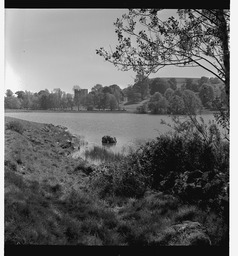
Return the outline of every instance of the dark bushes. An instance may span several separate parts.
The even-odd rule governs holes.
[[[120,197],[134,197],[138,198],[143,196],[146,190],[147,186],[146,178],[143,174],[138,171],[137,166],[128,164],[127,160],[121,162],[105,164],[100,166],[91,174],[90,178],[89,187],[93,188],[93,190],[97,190],[100,197],[104,197],[112,195]]]
[[[140,148],[136,153],[132,154],[129,158],[130,165],[135,166],[147,181],[150,188],[178,196],[188,203],[197,203],[207,205],[220,204],[228,196],[229,164],[229,150],[228,145],[224,142],[220,142],[219,148],[204,142],[201,137],[195,135],[189,139],[179,136],[162,136]]]
[[[136,152],[131,154],[121,162],[99,166],[91,175],[90,182],[93,188],[97,189],[101,197],[109,195],[113,195],[125,197],[142,197],[147,188],[177,196],[186,203],[192,204],[196,204],[202,207],[207,207],[221,209],[227,208],[228,200],[229,160],[229,145],[223,141],[216,142],[216,144],[208,143],[197,133],[192,136],[188,137],[176,135],[171,136],[167,135],[161,136],[154,140],[140,147]]]

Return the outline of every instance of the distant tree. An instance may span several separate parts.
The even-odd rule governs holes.
[[[187,78],[185,81],[185,88],[189,90],[191,90],[195,92],[198,92],[199,91],[199,87],[198,83],[194,82],[195,81],[191,78]]]
[[[7,89],[6,92],[6,96],[9,97],[13,96],[13,92],[9,89]]]
[[[81,89],[80,86],[76,85],[73,86],[74,96],[74,102],[78,109],[79,112],[80,105],[81,101],[80,103],[81,98],[80,97],[80,93],[79,93]]]
[[[116,98],[118,105],[123,99],[123,97],[124,95],[122,90],[118,85],[114,84],[109,86],[111,89],[112,93]]]
[[[198,81],[199,87],[200,87],[205,83],[209,84],[210,82],[208,77],[202,76]]]
[[[218,84],[222,82],[216,77],[211,77],[210,80],[209,80],[211,84]]]
[[[69,107],[72,111],[73,109],[74,103],[73,99],[73,95],[69,93],[66,94],[67,102],[67,107]]]
[[[22,93],[22,98],[21,102],[22,108],[23,108],[27,109],[32,108],[33,94],[33,93],[29,91],[25,91],[23,95]]]
[[[21,104],[20,100],[16,97],[12,95],[13,96],[10,96],[4,97],[4,105],[5,109],[17,109],[21,108]]]
[[[184,103],[185,114],[192,114],[190,115],[197,114],[202,108],[202,104],[200,99],[196,95],[193,91],[189,90],[184,90],[182,96]]]
[[[140,93],[141,97],[141,101],[142,100],[146,99],[149,95],[149,79],[142,73],[138,73],[136,76],[136,78],[134,80],[135,83],[133,87],[134,92],[139,93]]]
[[[171,89],[173,89],[175,91],[177,88],[177,82],[175,78],[170,78],[168,81],[169,84]]]
[[[94,97],[96,96],[92,93],[90,93],[86,95],[83,101],[84,108],[85,106],[87,110],[93,110],[95,106]]]
[[[35,109],[40,109],[40,106],[39,97],[38,93],[34,93],[32,96],[31,107],[32,109],[37,110]]]
[[[125,92],[125,93],[127,97],[128,102],[132,103],[136,103],[141,101],[141,95],[140,93],[135,91],[134,88],[134,86],[130,85],[129,85],[124,92]]]
[[[104,87],[100,84],[96,84],[96,85],[92,87],[91,91],[97,93],[101,92],[101,91],[103,88]]]
[[[18,99],[22,99],[23,100],[25,93],[24,91],[18,91],[14,93],[16,94]]]
[[[161,93],[163,95],[168,88],[169,88],[169,84],[168,83],[165,79],[160,78],[156,78],[152,80],[150,84],[150,94],[152,95],[156,93],[157,92]]]
[[[60,108],[62,104],[61,105],[61,101],[63,93],[61,89],[60,88],[56,88],[54,89],[53,90],[54,95],[55,93],[55,97],[56,103],[55,101],[56,108]]]
[[[174,95],[176,95],[180,97],[182,97],[183,92],[181,88],[177,88],[174,92]]]
[[[67,97],[66,92],[63,91],[61,97],[60,103],[60,107],[63,109],[67,109]]]
[[[103,109],[107,108],[106,107],[106,101],[105,94],[101,92],[98,92],[94,94],[94,97],[95,107],[100,110]]]
[[[165,91],[164,96],[169,102],[170,100],[173,96],[174,94],[174,90],[170,88],[169,88]]]
[[[150,101],[148,103],[148,109],[152,112],[150,113],[157,114],[163,114],[167,113],[167,111],[168,105],[169,105],[167,100],[163,97],[161,93],[157,92],[153,95],[152,94]]]
[[[48,90],[46,89],[44,90],[42,90],[38,92],[39,102],[39,107],[40,109],[44,109],[45,110],[50,108],[50,104],[51,104],[49,96],[50,94]]]
[[[214,99],[214,90],[212,86],[206,83],[204,83],[200,88],[199,96],[204,107],[211,107],[212,102]]]
[[[54,109],[54,111],[57,107],[57,95],[55,93],[51,92],[48,97],[49,103],[49,107],[50,109]]]
[[[118,103],[116,97],[112,94],[110,94],[109,97],[109,107],[111,111],[114,110],[116,110],[118,107]]]
[[[172,114],[177,115],[184,114],[185,110],[185,106],[184,103],[183,98],[177,95],[174,95],[171,99],[169,103],[169,112]]]
[[[104,93],[108,93],[112,94],[112,91],[110,87],[106,86],[105,85],[102,89],[103,94]]]
[[[185,84],[187,89],[192,90],[190,89],[193,82],[193,79],[191,78],[186,78],[185,80]]]

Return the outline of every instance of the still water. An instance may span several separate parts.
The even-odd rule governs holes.
[[[56,125],[66,126],[71,133],[82,137],[88,142],[88,146],[97,145],[101,146],[101,140],[104,135],[109,135],[117,138],[117,144],[111,149],[115,152],[120,152],[129,146],[134,146],[141,142],[155,138],[160,135],[168,132],[171,128],[165,125],[161,124],[161,119],[171,124],[171,117],[168,116],[126,113],[53,113],[31,112],[16,112],[14,113],[5,113],[6,116],[42,123],[50,123]],[[211,113],[207,115],[203,115],[205,122],[215,119]]]

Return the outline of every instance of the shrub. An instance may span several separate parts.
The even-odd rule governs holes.
[[[132,166],[128,165],[126,160],[118,163],[103,164],[98,167],[95,171],[91,173],[89,184],[91,188],[98,191],[100,197],[104,197],[113,195],[121,197],[138,197],[136,198],[142,197],[146,190],[147,184],[142,173],[138,172],[138,170]]]
[[[201,136],[195,135],[188,137],[176,135],[163,135],[152,141],[147,143],[139,149],[136,153],[132,153],[128,158],[128,165],[134,166],[134,171],[142,174],[141,177],[147,182],[147,186],[153,189],[171,194],[179,197],[187,203],[191,203],[206,207],[216,208],[224,211],[227,206],[228,191],[229,171],[229,149],[227,143],[221,141],[216,143],[215,147],[212,143],[207,143]]]
[[[20,122],[16,121],[11,121],[6,124],[6,129],[18,132],[18,133],[22,134],[24,130],[23,126]]]

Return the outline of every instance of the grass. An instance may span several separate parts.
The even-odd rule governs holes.
[[[121,108],[126,110],[128,112],[136,113],[137,111],[137,109],[140,105],[141,107],[144,103],[148,102],[148,99],[144,100],[140,102],[131,104],[126,103],[122,105],[121,104]]]
[[[84,153],[86,160],[95,160],[101,162],[114,162],[121,161],[125,157],[123,154],[119,153],[115,153],[111,151],[110,151],[104,147],[96,146],[95,145],[92,149],[88,149],[84,151],[86,152]]]
[[[88,157],[108,162],[104,167],[105,171],[100,173],[100,169],[80,160],[75,160],[64,155],[65,150],[61,149],[59,145],[63,143],[63,137],[69,138],[56,130],[48,132],[41,132],[42,124],[34,124],[29,122],[17,121],[22,124],[24,131],[20,134],[8,128],[5,133],[5,209],[5,244],[80,245],[169,245],[177,235],[172,226],[185,221],[192,221],[201,223],[207,231],[213,245],[226,245],[228,228],[222,218],[213,213],[203,211],[192,205],[184,205],[178,198],[156,191],[147,191],[140,197],[136,197],[129,193],[125,195],[125,189],[141,188],[136,171],[130,166],[119,164],[125,162],[125,156],[111,152],[105,148],[96,147],[88,152]],[[99,175],[91,187],[86,185],[90,182],[91,174]],[[98,195],[100,190],[104,191],[103,196]]]
[[[7,129],[18,132],[18,133],[22,134],[24,131],[24,129],[22,125],[19,121],[11,121],[6,124],[6,129]]]

